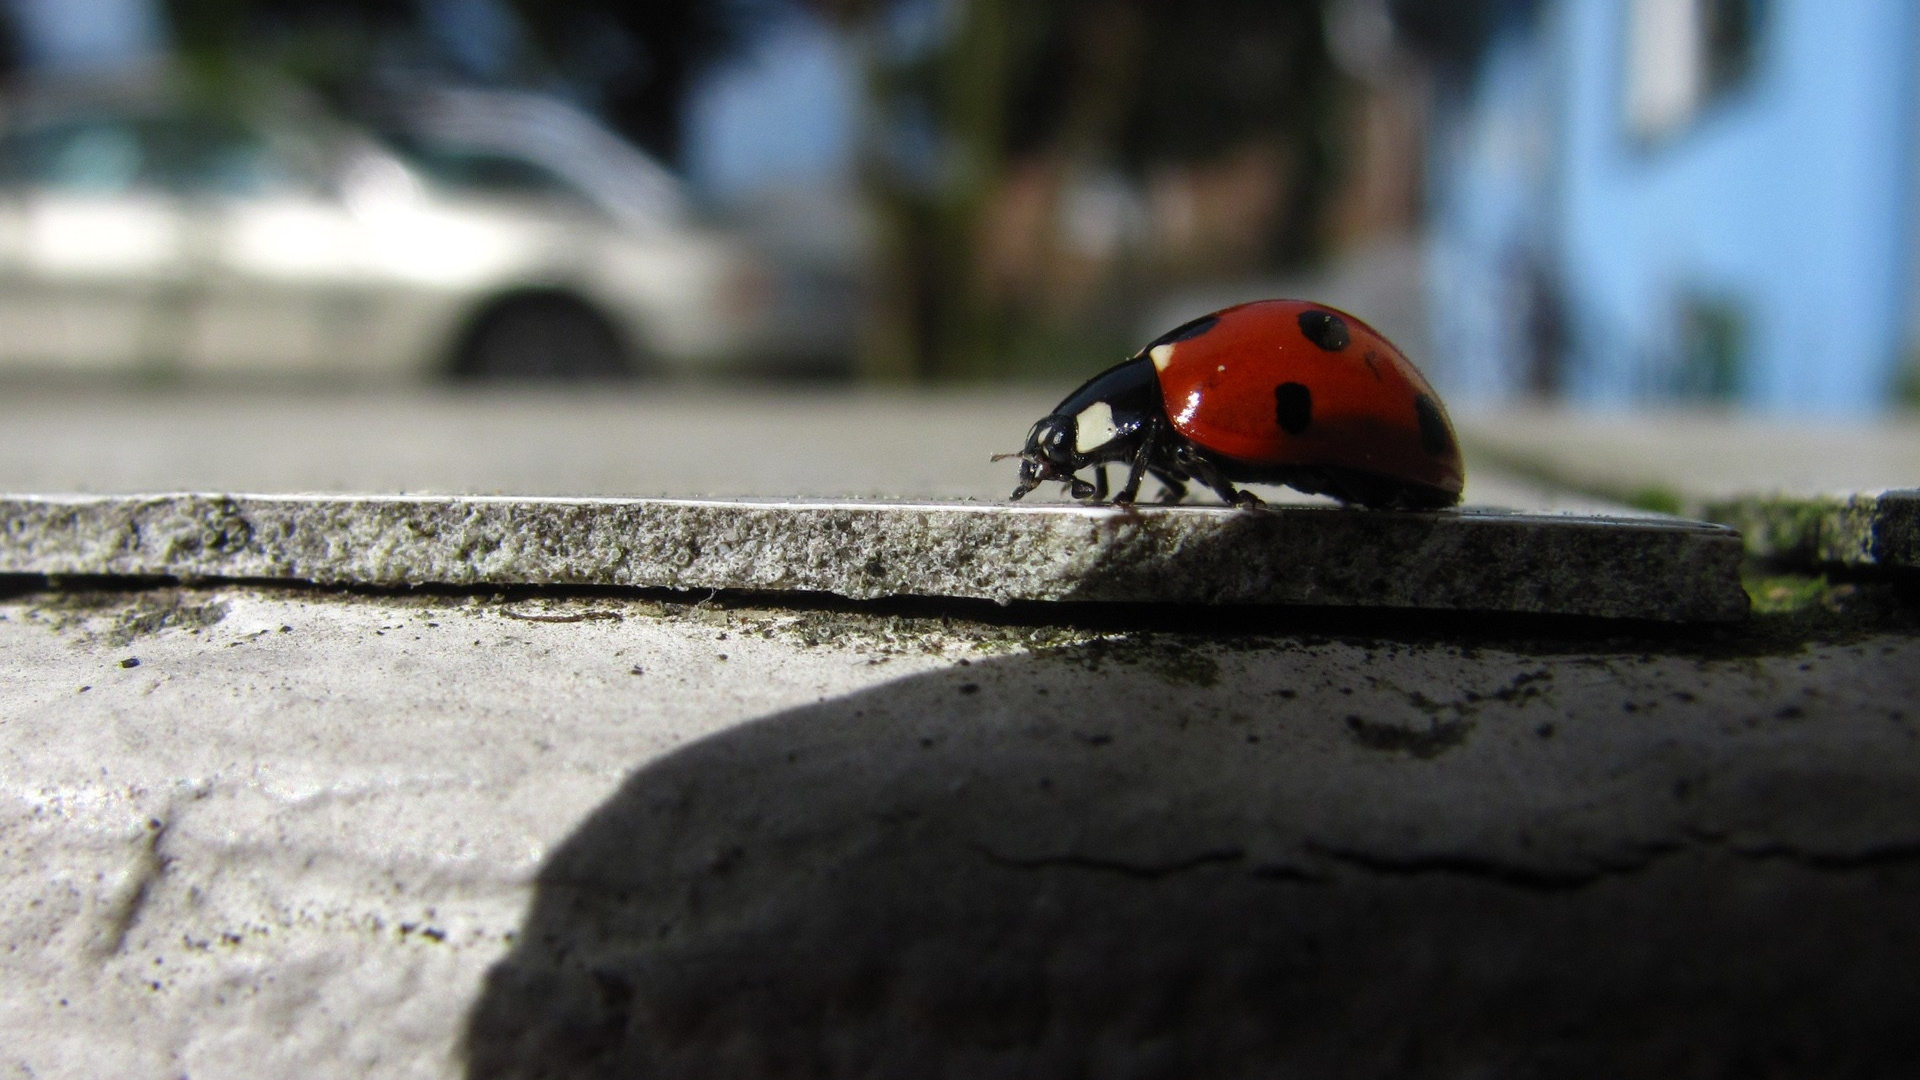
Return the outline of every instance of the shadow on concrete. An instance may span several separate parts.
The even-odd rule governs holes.
[[[1551,661],[1432,645],[1161,640],[1003,658],[921,675],[740,726],[643,766],[551,856],[515,948],[490,972],[466,1033],[471,1077],[724,1077],[1587,1077],[1880,1076],[1920,1057],[1920,759],[1909,719],[1867,701],[1776,717],[1816,679],[1879,679],[1891,699],[1910,689],[1880,668],[1806,673],[1797,660],[1687,663],[1685,691],[1650,658]]]

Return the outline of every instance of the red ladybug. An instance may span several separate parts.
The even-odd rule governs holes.
[[[1397,348],[1359,319],[1323,305],[1297,300],[1266,300],[1235,306],[1184,324],[1157,339],[1133,357],[1090,380],[1034,425],[1022,453],[998,456],[1022,459],[1016,501],[1044,481],[1063,481],[1075,499],[1107,500],[1107,463],[1126,462],[1129,476],[1111,501],[1130,505],[1147,473],[1164,485],[1163,502],[1179,502],[1189,480],[1200,482],[1234,505],[1257,507],[1262,502],[1235,483],[1281,484],[1369,508],[1431,509],[1458,504],[1465,478],[1461,456],[1448,416],[1430,385]],[[1094,466],[1094,483],[1075,475]]]

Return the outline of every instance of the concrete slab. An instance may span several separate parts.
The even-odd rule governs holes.
[[[1854,569],[1920,569],[1920,488],[1819,496],[1771,495],[1702,500],[1697,511],[1705,518],[1737,528],[1743,534],[1749,553],[1777,564],[1792,566],[1838,566]]]
[[[1528,632],[1412,629],[1396,617],[1242,634],[1201,634],[634,598],[392,594],[227,585],[0,595],[0,1072],[41,1078],[986,1075],[1414,1076],[1895,1075],[1916,1057],[1920,913],[1920,637],[1864,625],[1831,642],[1797,640],[1766,619],[1710,630],[1585,623]]]
[[[1394,513],[1288,506],[1257,512],[1201,507],[1119,509],[1084,506],[368,496],[0,496],[0,573],[273,580],[370,585],[601,585],[674,589],[820,592],[861,599],[903,595],[1015,600],[1180,604],[1356,606],[1573,615],[1723,623],[1745,617],[1739,537],[1721,527],[1682,522],[1488,512]]]
[[[1920,569],[1920,491],[1910,487],[1920,476],[1920,424],[1908,418],[1841,424],[1708,413],[1619,415],[1512,410],[1468,419],[1462,435],[1488,464],[1548,485],[1724,524],[1742,532],[1751,555],[1791,567],[1838,566],[1857,570]]]

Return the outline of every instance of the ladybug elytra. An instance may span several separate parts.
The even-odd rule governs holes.
[[[1265,300],[1231,307],[1179,326],[1118,365],[1092,378],[1033,426],[1023,452],[1005,455],[1022,461],[1016,501],[1045,481],[1065,482],[1073,498],[1107,501],[1107,464],[1124,463],[1129,475],[1111,502],[1131,505],[1148,474],[1164,485],[1163,502],[1179,502],[1195,480],[1236,506],[1260,506],[1261,501],[1235,484],[1278,484],[1371,508],[1432,509],[1458,504],[1464,481],[1463,463],[1451,423],[1433,388],[1396,347],[1358,318],[1317,303],[1293,300]],[[1093,483],[1075,475],[1091,466]]]

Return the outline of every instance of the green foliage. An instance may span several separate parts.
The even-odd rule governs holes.
[[[1047,327],[1031,298],[990,295],[978,264],[983,221],[1013,161],[1043,161],[1061,172],[1114,170],[1142,182],[1167,165],[1209,163],[1252,145],[1270,147],[1287,165],[1283,205],[1269,235],[1258,239],[1273,266],[1296,263],[1315,253],[1318,219],[1334,183],[1343,142],[1332,131],[1341,86],[1327,50],[1319,0],[969,0],[934,49],[908,55],[871,48],[868,81],[875,123],[865,171],[882,221],[892,313],[882,318],[869,369],[898,376],[972,377],[1015,369],[1029,371],[1027,343],[1050,338],[1094,340],[1107,335],[1087,322],[1108,316],[1115,303],[1093,304],[1075,327]],[[892,5],[829,3],[873,38]],[[910,144],[917,138],[933,148],[933,162]]]
[[[405,9],[372,0],[286,0],[164,0],[178,58],[192,88],[214,99],[244,94],[259,72],[265,69],[325,91],[339,91],[365,76],[382,35],[406,25]]]
[[[704,66],[732,52],[747,39],[756,21],[769,15],[769,5],[753,5],[732,0],[507,0],[534,35],[541,65],[599,97],[610,124],[670,162],[679,160],[685,98],[695,78]]]
[[[1681,495],[1673,489],[1659,485],[1649,485],[1637,489],[1627,494],[1624,501],[1629,505],[1642,510],[1682,517],[1687,511],[1686,503]]]
[[[532,37],[497,76],[520,84],[565,83],[603,102],[611,124],[671,161],[679,151],[682,103],[699,68],[739,45],[751,29],[759,9],[743,3],[708,0],[649,0],[622,4],[613,0],[507,0]],[[376,63],[400,52],[409,65],[430,70],[449,64],[419,24],[418,5],[372,0],[163,0],[181,64],[194,84],[228,96],[244,89],[250,71],[268,69],[338,98],[363,91]]]
[[[1743,573],[1743,583],[1753,607],[1749,632],[1756,637],[1772,637],[1780,641],[1839,640],[1854,633],[1881,631],[1911,632],[1920,627],[1920,582],[1903,575],[1849,574],[1840,570],[1824,573],[1786,571],[1775,564],[1762,561],[1750,563]]]
[[[1920,410],[1920,349],[1910,349],[1896,377],[1894,388],[1894,400],[1897,405],[1908,410]]]
[[[1751,569],[1743,581],[1755,615],[1787,615],[1830,606],[1834,587],[1825,576],[1787,573],[1770,573]]]

